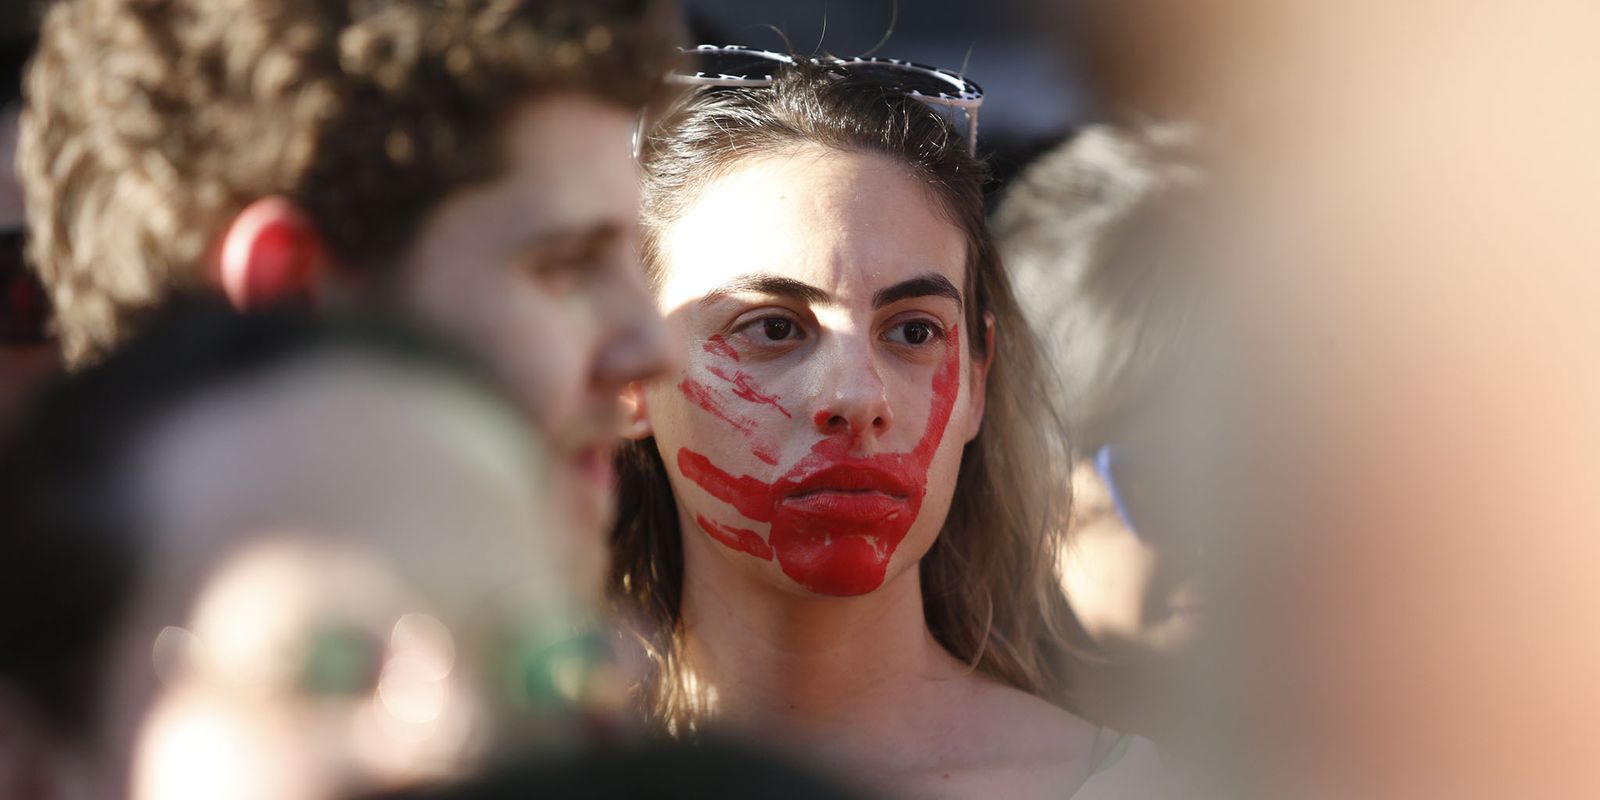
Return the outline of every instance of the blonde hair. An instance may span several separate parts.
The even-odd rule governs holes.
[[[644,168],[644,247],[647,269],[660,273],[659,239],[707,180],[744,158],[805,144],[886,155],[912,169],[968,239],[966,329],[974,359],[987,355],[983,319],[992,314],[997,332],[982,430],[964,450],[953,501],[939,537],[919,565],[927,624],[941,645],[985,675],[1061,704],[1069,697],[1065,654],[1082,635],[1066,603],[1052,567],[1067,503],[1065,465],[1069,463],[1064,429],[1047,398],[1052,390],[1049,366],[1014,297],[984,217],[985,166],[967,153],[965,140],[939,115],[911,97],[803,64],[779,70],[772,88],[702,90],[681,98],[641,143]],[[621,508],[614,534],[614,598],[625,618],[636,624],[649,664],[635,697],[646,717],[672,731],[690,730],[703,707],[693,676],[682,660],[680,604],[684,572],[677,506],[654,440],[633,444],[620,456]]]
[[[1061,408],[1077,443],[1091,450],[1109,440],[1125,416],[1139,413],[1162,376],[1171,372],[1196,333],[1187,319],[1205,241],[1197,235],[1206,225],[1192,217],[1205,206],[1200,134],[1191,124],[1147,123],[1128,127],[1090,126],[1028,167],[1007,190],[992,223],[1027,313],[1038,329],[1064,383]]]

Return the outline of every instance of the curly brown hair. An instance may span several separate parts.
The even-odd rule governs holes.
[[[201,269],[229,218],[255,199],[278,193],[301,205],[316,223],[336,264],[353,270],[378,271],[405,249],[424,215],[449,193],[493,177],[502,169],[500,148],[489,146],[507,117],[534,96],[567,90],[591,94],[630,108],[642,108],[654,94],[679,41],[676,8],[665,0],[61,0],[48,12],[28,85],[19,162],[32,220],[31,256],[54,299],[63,352],[70,364],[87,364],[129,336],[149,314],[202,282]]]

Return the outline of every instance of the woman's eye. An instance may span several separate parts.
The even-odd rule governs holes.
[[[768,341],[781,341],[789,339],[799,331],[793,321],[783,318],[774,317],[760,320],[761,333]]]
[[[763,316],[752,316],[736,324],[734,331],[740,340],[752,347],[771,349],[775,352],[794,343],[807,338],[806,328],[790,314],[771,312]]]
[[[932,322],[923,320],[914,320],[897,325],[889,331],[886,337],[891,341],[915,346],[924,344],[942,336],[942,330]]]

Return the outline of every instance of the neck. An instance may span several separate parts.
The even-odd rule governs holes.
[[[685,537],[685,587],[682,604],[686,663],[701,683],[714,690],[713,723],[721,727],[787,735],[832,734],[847,728],[852,736],[869,736],[890,724],[911,722],[919,708],[926,708],[929,688],[948,693],[949,681],[960,678],[966,669],[934,640],[926,624],[917,568],[910,567],[869,594],[848,598],[821,597],[793,587],[775,587],[768,578],[750,574],[710,542]]]

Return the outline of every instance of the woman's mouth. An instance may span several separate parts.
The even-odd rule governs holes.
[[[897,521],[909,510],[911,492],[905,481],[892,472],[873,466],[857,464],[842,464],[819,470],[801,479],[782,497],[781,505],[787,514],[812,518],[815,522],[850,528],[868,528]]]
[[[871,527],[896,521],[908,510],[908,498],[873,490],[839,490],[825,489],[787,496],[782,504],[790,514],[810,517],[818,521],[834,521],[845,528]]]
[[[911,482],[894,471],[874,463],[858,461],[839,463],[818,469],[790,481],[786,496],[794,497],[818,493],[855,494],[878,493],[903,498],[912,494]]]

